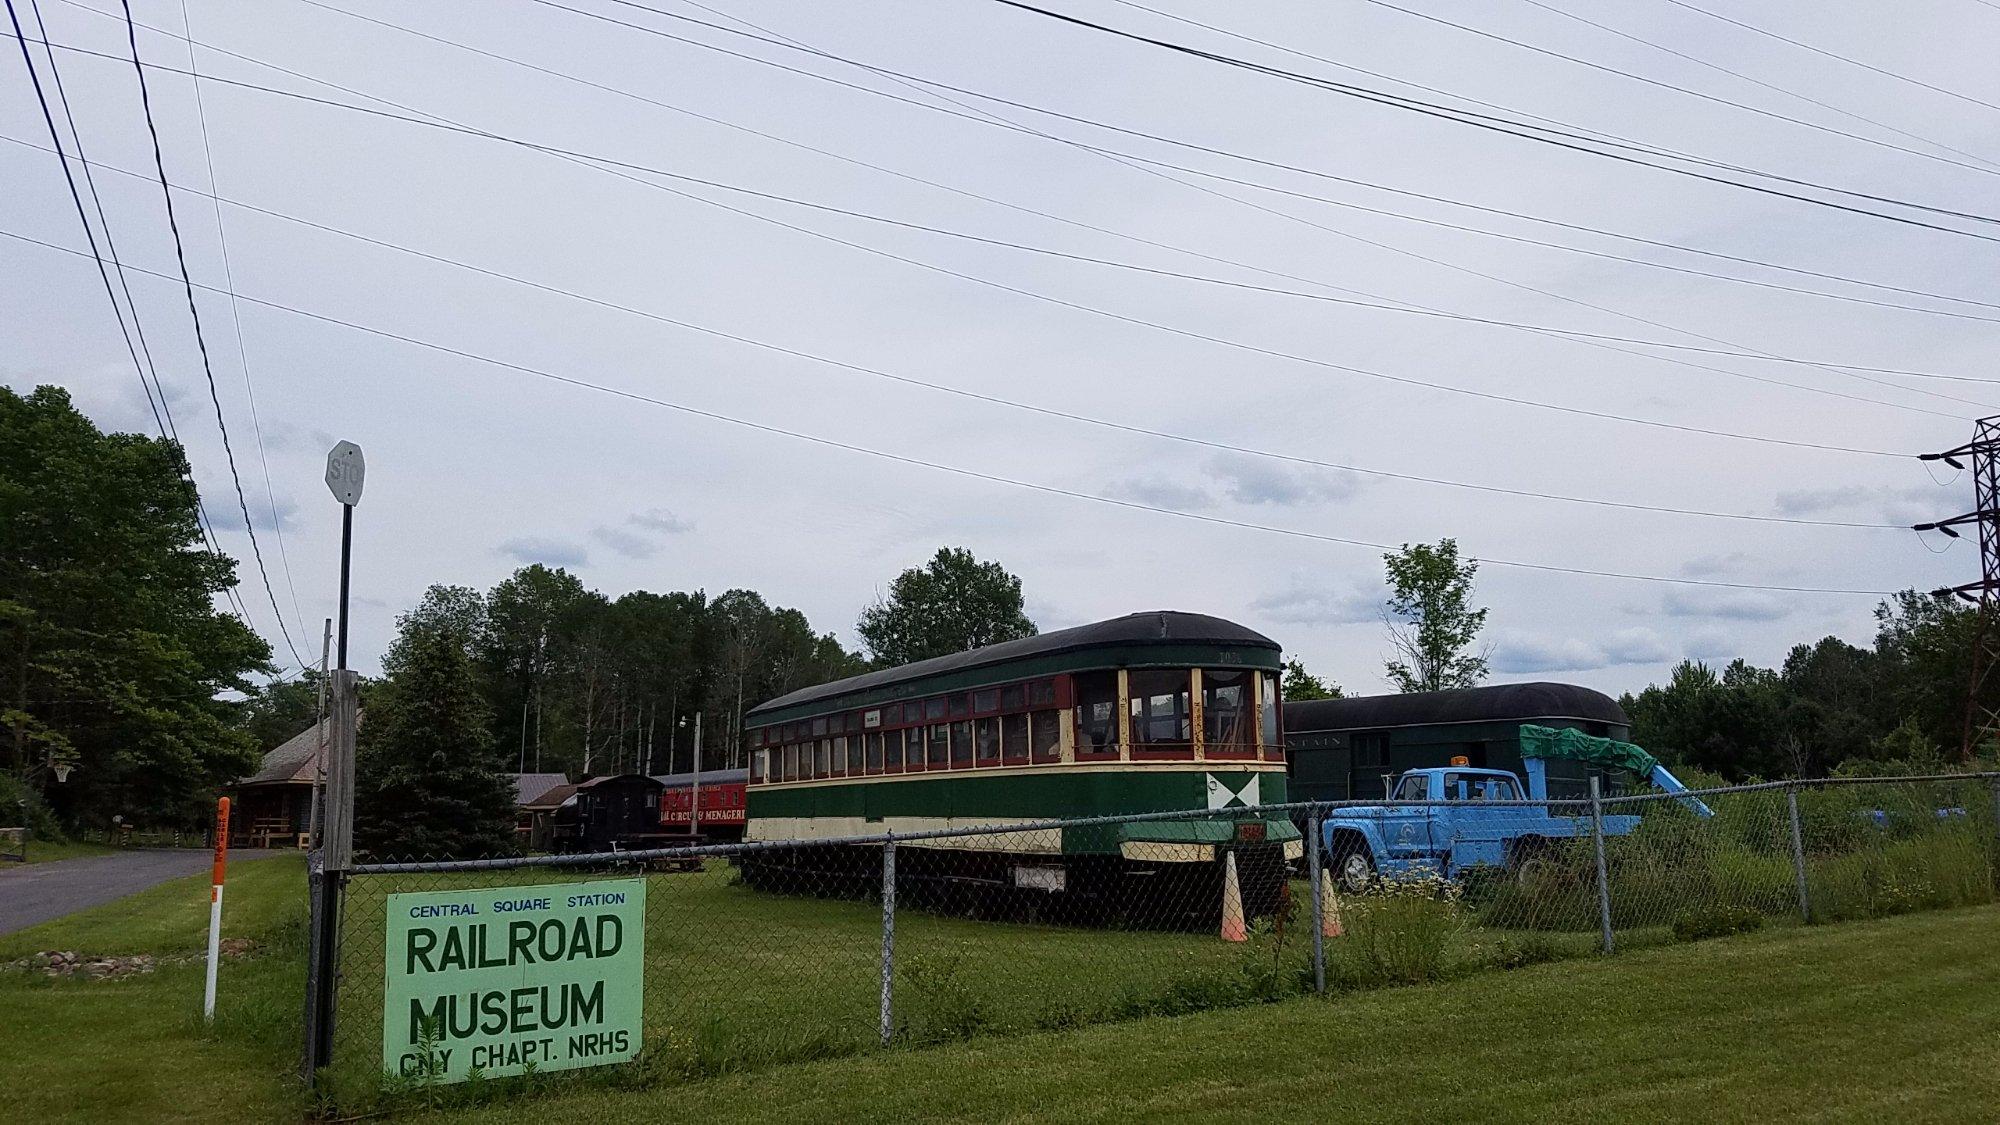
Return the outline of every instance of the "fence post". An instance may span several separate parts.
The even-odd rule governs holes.
[[[1808,877],[1803,843],[1801,817],[1798,800],[1798,786],[1790,785],[1786,790],[1791,845],[1799,908],[1803,921],[1809,924],[1812,920],[1810,907]]]
[[[1321,814],[1315,804],[1309,810],[1307,847],[1309,880],[1311,889],[1314,982],[1315,992],[1325,993],[1324,922],[1325,903],[1323,890],[1321,842]]]
[[[321,1059],[323,1004],[326,995],[321,983],[323,975],[331,972],[323,942],[328,916],[331,910],[328,891],[329,875],[325,868],[323,850],[316,850],[308,855],[308,901],[309,911],[306,958],[306,990],[303,1026],[304,1034],[299,1077],[309,1088],[313,1087]]]
[[[895,844],[892,833],[885,836],[882,852],[882,936],[880,978],[879,1024],[880,1043],[887,1048],[893,1040],[893,999],[896,886]]]
[[[1607,954],[1615,953],[1601,798],[1601,779],[1593,774],[1589,780],[1589,792],[1595,860],[1595,872],[1603,951]]]

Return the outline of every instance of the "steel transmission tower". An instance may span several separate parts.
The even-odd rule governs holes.
[[[1923,461],[1942,461],[1962,470],[1969,469],[1974,482],[1975,506],[1972,511],[1945,520],[1914,525],[1917,531],[1935,530],[1956,539],[1961,537],[1956,528],[1968,524],[1977,524],[1982,575],[1977,581],[1933,591],[1935,597],[1957,596],[1978,606],[1966,692],[1961,758],[1970,761],[1981,738],[2000,729],[2000,709],[1982,703],[1984,685],[2000,662],[2000,623],[1996,623],[1996,594],[2000,594],[2000,415],[1976,420],[1973,440],[1950,450],[1920,456]]]

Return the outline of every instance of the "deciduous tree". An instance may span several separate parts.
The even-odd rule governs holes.
[[[1471,604],[1477,560],[1461,559],[1456,541],[1448,538],[1436,544],[1408,545],[1384,556],[1390,590],[1386,614],[1391,643],[1396,655],[1385,663],[1386,675],[1400,692],[1419,692],[1476,686],[1487,674],[1487,660],[1473,649],[1489,611]]]
[[[196,492],[177,444],[133,434],[103,433],[74,407],[65,390],[46,385],[25,396],[0,386],[0,733],[5,766],[37,791],[67,820],[102,823],[117,813],[140,823],[193,827],[204,821],[219,786],[255,768],[255,744],[239,723],[239,705],[215,698],[221,693],[252,688],[251,674],[271,671],[269,647],[237,617],[217,610],[212,599],[235,584],[233,560],[206,548],[198,521]],[[55,763],[75,767],[66,784],[54,783]]]
[[[1021,580],[995,562],[979,562],[968,549],[942,547],[924,567],[905,570],[892,582],[887,595],[862,613],[856,629],[877,666],[893,666],[1034,635],[1037,627],[1025,614]]]
[[[1321,678],[1309,672],[1302,662],[1295,658],[1285,661],[1281,678],[1281,695],[1286,702],[1299,702],[1342,698],[1344,693],[1338,684]]]

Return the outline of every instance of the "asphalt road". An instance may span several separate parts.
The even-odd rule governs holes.
[[[0,866],[0,935],[133,894],[163,882],[209,869],[213,853],[199,849],[133,849],[116,854],[37,864]],[[283,853],[279,850],[232,849],[229,859],[233,863]]]

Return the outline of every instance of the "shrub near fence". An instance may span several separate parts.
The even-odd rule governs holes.
[[[1994,776],[1748,787],[1704,792],[1712,817],[1698,816],[1684,800],[1659,796],[1605,800],[1603,814],[1638,817],[1630,833],[1604,835],[1602,885],[1588,803],[1551,802],[1551,811],[1579,818],[1580,835],[1506,871],[1487,869],[1387,880],[1367,895],[1319,900],[1308,859],[1272,868],[1273,847],[1236,846],[1245,915],[1239,941],[1223,941],[1221,869],[1183,863],[1186,851],[1130,849],[1138,872],[1067,904],[1044,887],[979,879],[1008,869],[940,862],[995,852],[1026,856],[1074,828],[1102,831],[1108,822],[1043,824],[896,840],[895,896],[883,895],[884,837],[833,845],[743,845],[594,857],[543,857],[482,863],[371,865],[349,875],[342,912],[335,1058],[320,1085],[342,1109],[360,1109],[419,1087],[432,1099],[552,1080],[549,1074],[470,1083],[443,1096],[426,1076],[384,1076],[382,1046],[389,895],[433,890],[574,885],[602,879],[640,879],[645,884],[642,1045],[635,1060],[600,1073],[615,1082],[665,1083],[800,1060],[1260,1002],[1295,995],[1427,982],[1483,969],[1507,969],[1601,950],[1606,912],[1617,946],[1724,936],[1768,925],[1831,922],[1994,901],[1997,830]],[[1273,808],[1128,818],[1118,824],[1173,824],[1183,837]],[[1281,806],[1303,824],[1343,806]],[[1338,918],[1344,937],[1322,939],[1318,917]],[[1072,867],[1073,890],[1093,890]]]

